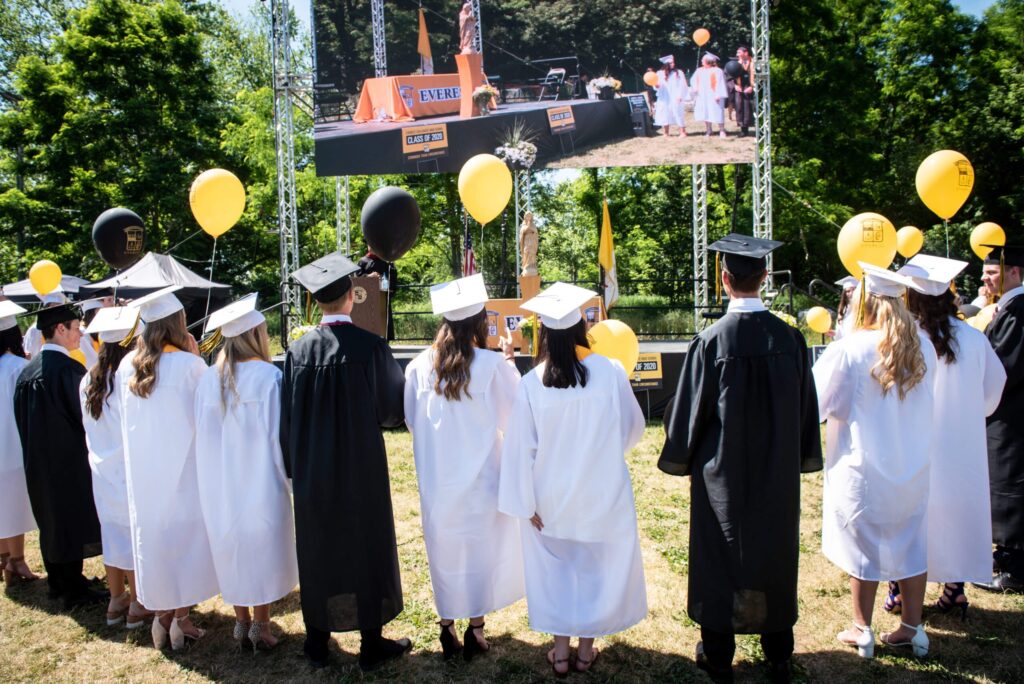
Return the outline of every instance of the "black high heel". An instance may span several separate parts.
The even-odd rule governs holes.
[[[437,623],[441,627],[440,638],[443,658],[445,661],[449,660],[462,649],[451,629],[454,625],[454,620],[446,622],[442,620]]]
[[[943,593],[936,602],[935,606],[941,613],[946,614],[958,609],[960,613],[961,620],[965,620],[968,608],[970,604],[966,599],[963,581],[958,583],[945,583],[943,587]],[[965,600],[962,603],[957,600],[960,596],[964,596]]]
[[[468,662],[476,655],[485,653],[490,649],[480,645],[473,630],[480,629],[482,633],[485,623],[482,622],[478,625],[469,624],[463,636],[463,656],[465,661]]]
[[[889,581],[888,586],[888,595],[885,600],[883,607],[886,612],[896,615],[900,615],[902,611],[902,600],[898,581]]]

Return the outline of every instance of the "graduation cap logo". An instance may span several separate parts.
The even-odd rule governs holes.
[[[884,221],[874,218],[868,218],[861,221],[862,229],[862,242],[867,243],[884,243]]]
[[[124,228],[125,240],[125,254],[132,255],[140,254],[143,248],[144,240],[144,229],[139,226],[130,226]]]
[[[965,160],[956,161],[956,165],[958,172],[958,183],[960,187],[965,187],[969,188],[973,187],[973,169],[969,161]]]

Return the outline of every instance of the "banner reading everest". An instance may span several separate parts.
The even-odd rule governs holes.
[[[766,68],[750,50],[751,22],[748,2],[676,0],[643,4],[606,0],[570,3],[560,0],[463,2],[438,0],[385,2],[375,20],[370,0],[313,0],[315,145],[317,173],[323,176],[458,171],[467,159],[481,153],[496,154],[514,169],[752,163],[755,155],[757,74]]]

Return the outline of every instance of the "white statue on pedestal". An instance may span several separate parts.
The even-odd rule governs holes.
[[[526,212],[519,234],[519,239],[521,266],[521,276],[538,276],[537,261],[537,255],[539,240],[539,233],[534,225],[532,212]]]

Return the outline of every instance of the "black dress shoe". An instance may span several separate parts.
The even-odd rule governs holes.
[[[321,644],[312,642],[308,637],[303,646],[303,651],[310,666],[314,669],[319,670],[329,666],[328,648],[326,643]]]
[[[392,640],[381,638],[374,647],[368,650],[364,648],[360,650],[359,665],[362,671],[367,672],[376,670],[387,662],[402,656],[412,648],[412,642],[406,638]]]
[[[95,591],[91,589],[85,589],[74,594],[65,594],[63,598],[64,610],[71,610],[79,607],[99,604],[110,600],[109,593],[105,592]]]
[[[1018,579],[1008,572],[1001,572],[993,577],[991,583],[973,583],[975,587],[988,591],[1008,593],[1024,593],[1024,582]]]
[[[776,663],[768,662],[769,672],[769,677],[773,684],[788,684],[791,682],[792,674],[791,661],[787,660],[782,662]]]
[[[731,684],[734,680],[733,669],[731,665],[727,666],[720,666],[712,664],[705,655],[702,642],[698,642],[696,649],[695,659],[697,667],[707,673],[713,682],[717,684]]]

